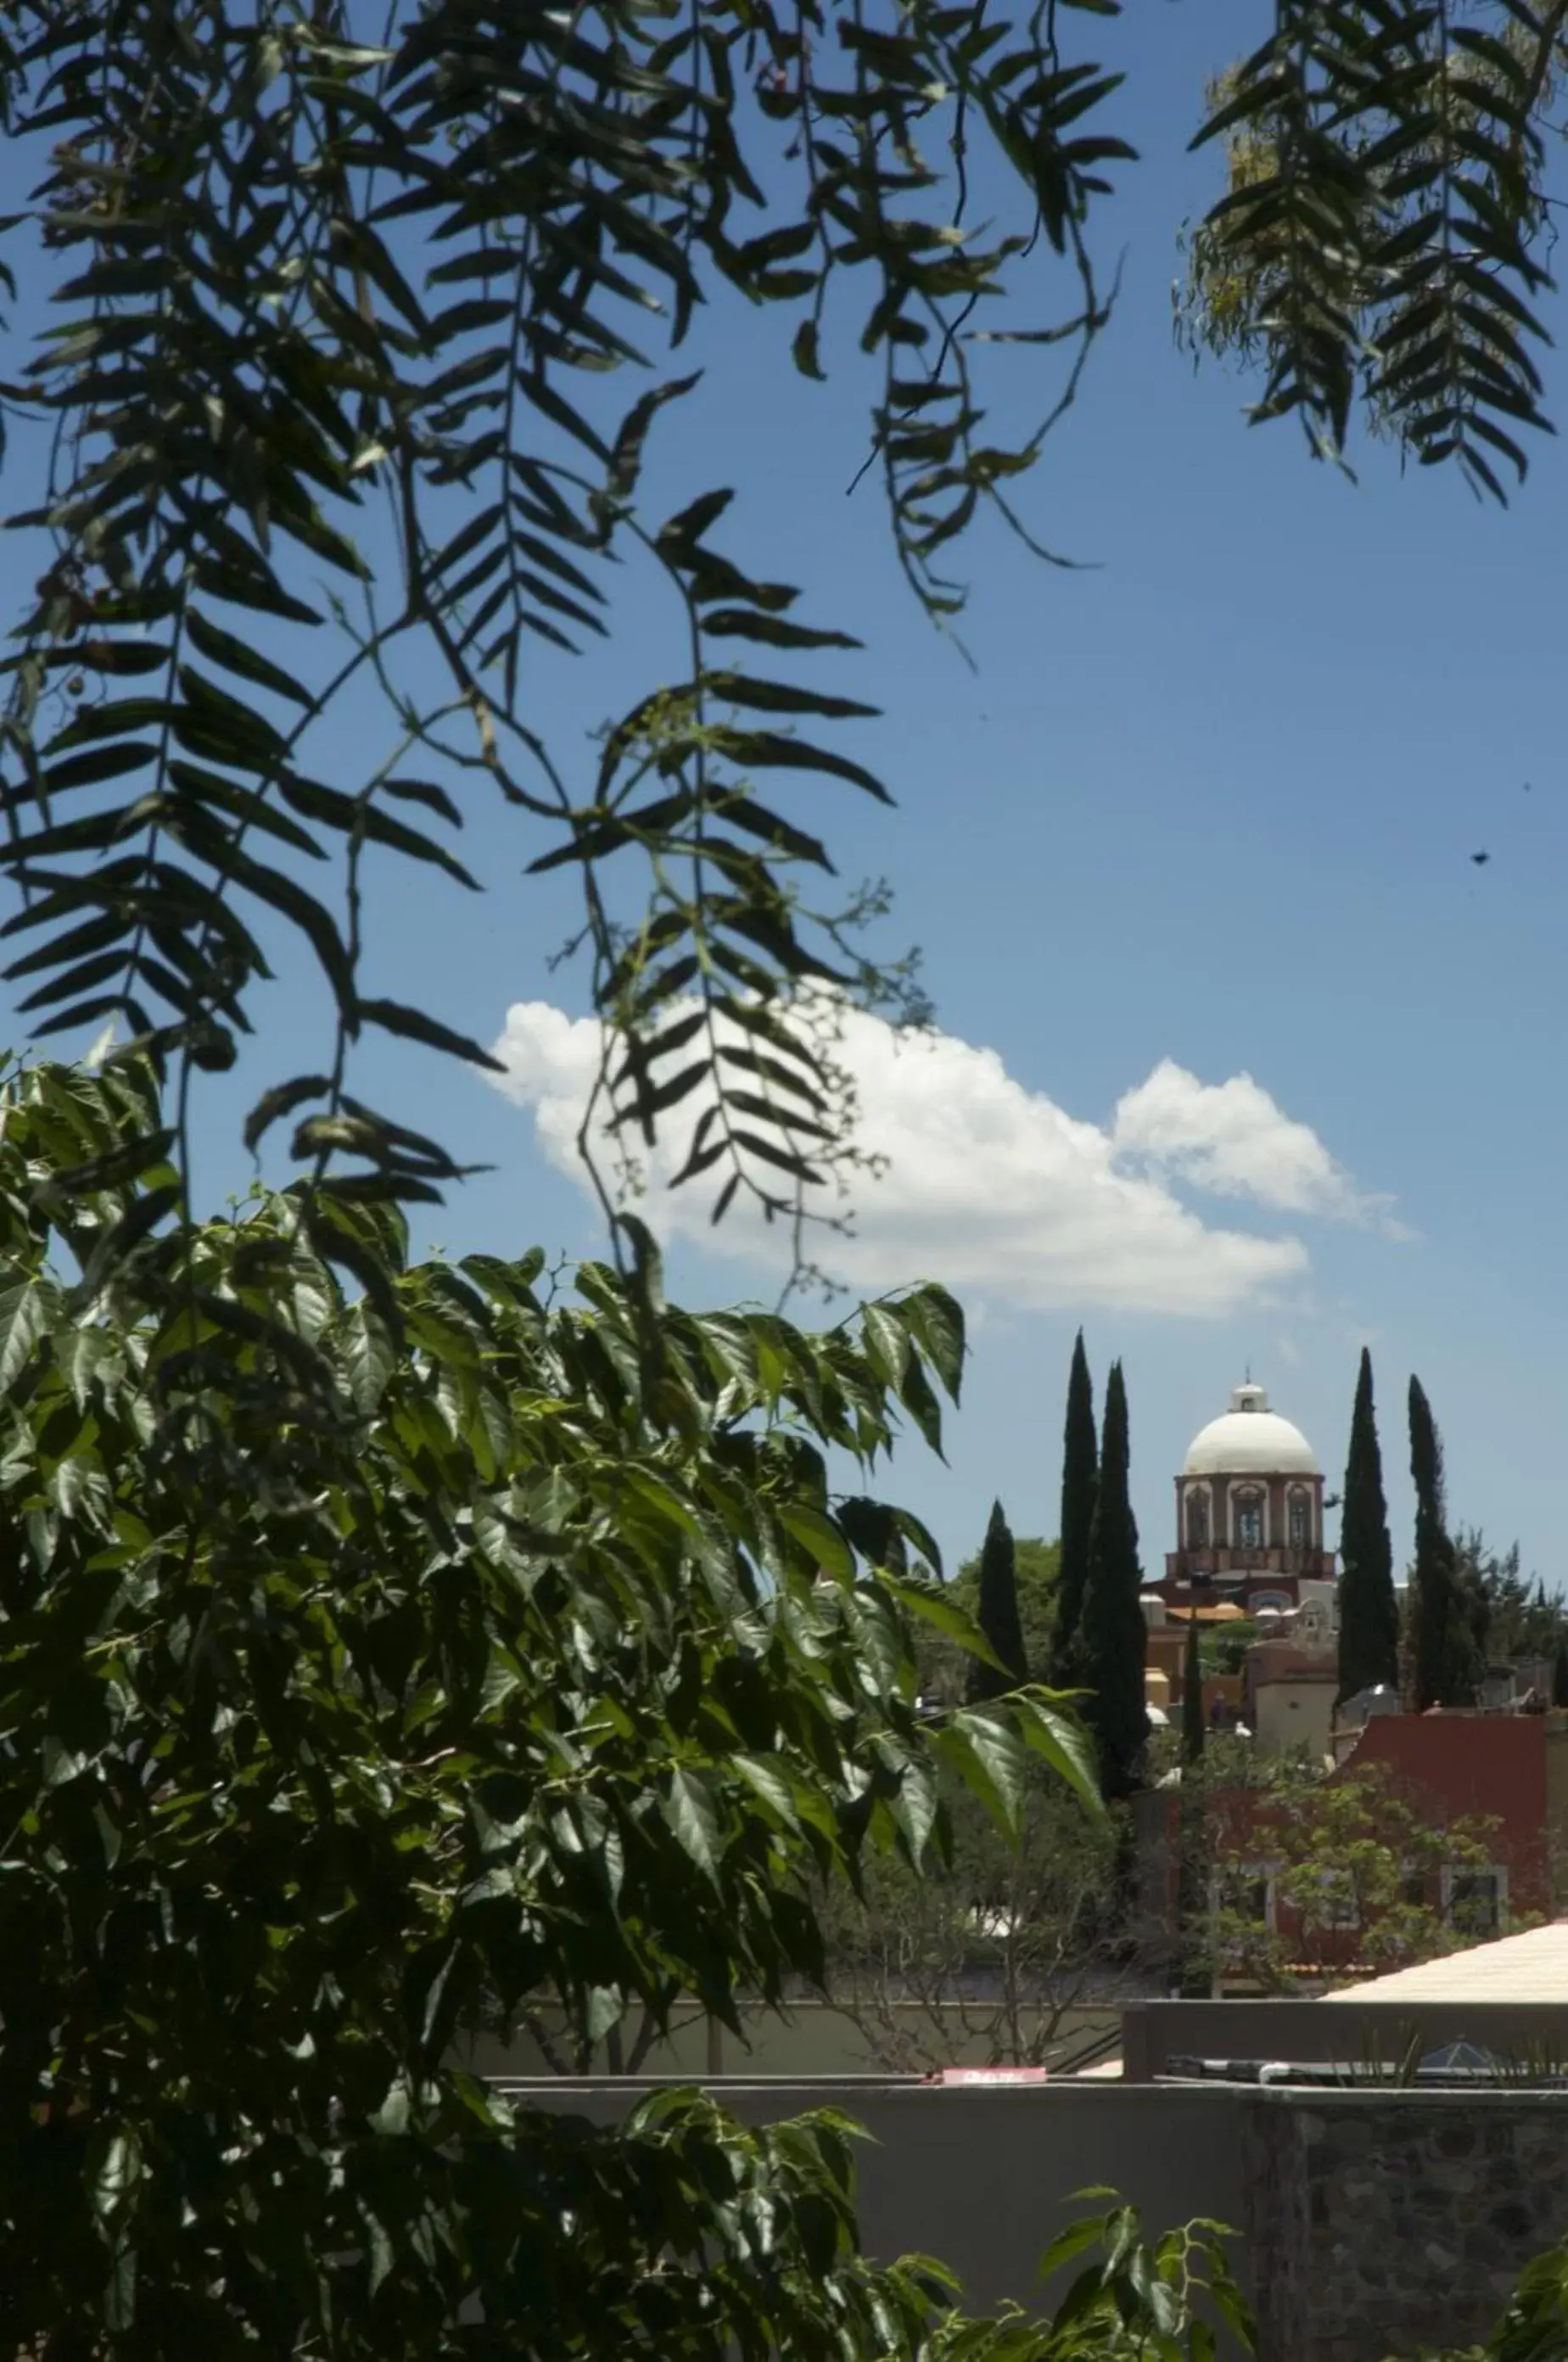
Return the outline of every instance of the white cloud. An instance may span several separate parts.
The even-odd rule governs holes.
[[[1116,1155],[1221,1197],[1248,1198],[1280,1212],[1361,1220],[1387,1203],[1362,1196],[1310,1126],[1287,1117],[1273,1098],[1246,1073],[1211,1086],[1168,1057],[1116,1107],[1111,1135]]]
[[[1171,1175],[1296,1213],[1352,1217],[1364,1204],[1312,1131],[1288,1120],[1247,1076],[1211,1088],[1166,1061],[1122,1102],[1109,1129],[1077,1118],[1011,1076],[995,1052],[939,1032],[901,1035],[881,1020],[849,1012],[837,1054],[857,1084],[861,1145],[888,1161],[883,1175],[858,1181],[852,1233],[826,1242],[823,1258],[847,1284],[870,1289],[937,1275],[959,1292],[1019,1308],[1118,1307],[1184,1316],[1222,1316],[1277,1295],[1309,1267],[1301,1240],[1211,1225],[1175,1194]],[[540,1144],[553,1164],[587,1184],[575,1143],[599,1061],[598,1024],[533,1001],[513,1005],[494,1050],[507,1069],[497,1087],[532,1113]],[[708,1221],[714,1195],[708,1179],[669,1189],[703,1100],[694,1093],[648,1161],[646,1216],[658,1232],[778,1266],[788,1260],[789,1241],[737,1204],[717,1231]]]

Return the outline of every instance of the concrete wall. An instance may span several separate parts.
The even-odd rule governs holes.
[[[1100,2183],[1113,2186],[1142,2207],[1147,2230],[1160,2231],[1202,2213],[1241,2226],[1245,2201],[1241,2117],[1251,2095],[1227,2088],[1137,2089],[1113,2083],[951,2089],[850,2078],[785,2083],[705,2081],[715,2098],[745,2122],[773,2123],[824,2105],[842,2109],[865,2126],[872,2140],[861,2153],[860,2211],[865,2250],[880,2260],[915,2250],[936,2256],[959,2274],[969,2306],[988,2310],[1009,2297],[1036,2310],[1052,2300],[1035,2277],[1038,2255],[1065,2223],[1104,2203],[1071,2202],[1072,2191]],[[554,2081],[506,2087],[532,2105],[605,2123],[616,2121],[650,2085],[645,2081],[600,2080],[580,2084]],[[1238,2242],[1233,2258],[1245,2285],[1249,2276],[1245,2247]]]
[[[1259,1757],[1276,1758],[1298,1747],[1306,1746],[1316,1760],[1328,1755],[1331,1746],[1334,1679],[1258,1679],[1255,1676],[1253,1691],[1254,1730]]]
[[[983,2024],[999,2007],[981,1998],[969,2004],[927,2009],[916,2004],[889,2003],[887,2026],[878,2028],[878,2042],[899,2047],[877,2055],[870,2037],[840,2013],[819,2003],[796,2002],[784,2013],[741,2006],[742,2035],[739,2037],[694,2008],[676,2011],[668,2037],[656,2042],[636,2070],[645,2078],[701,2081],[718,2075],[813,2081],[827,2076],[919,2072],[927,2065],[988,2065]],[[1064,2011],[1044,2062],[1056,2072],[1119,2035],[1120,2001]],[[495,2036],[476,2036],[462,2055],[470,2070],[488,2077],[541,2078],[553,2070],[538,2044],[520,2030],[509,2043]],[[1024,2032],[1032,2038],[1037,2021],[1025,2011]]]

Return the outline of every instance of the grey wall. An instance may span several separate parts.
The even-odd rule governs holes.
[[[1368,2362],[1477,2341],[1495,2324],[1522,2265],[1568,2233],[1568,2096],[1525,2090],[1370,2091],[1085,2081],[1024,2087],[941,2087],[850,2076],[810,2081],[710,2081],[707,2087],[743,2122],[769,2123],[829,2104],[860,2120],[872,2138],[861,2152],[860,2209],[865,2252],[883,2261],[914,2249],[939,2257],[959,2275],[970,2308],[984,2312],[1009,2297],[1038,2311],[1060,2293],[1037,2283],[1036,2259],[1051,2235],[1090,2205],[1070,2199],[1084,2185],[1109,2184],[1140,2205],[1149,2233],[1205,2214],[1236,2226],[1232,2264],[1261,2315],[1258,2362]],[[655,2083],[644,2079],[573,2083],[553,2079],[502,2087],[527,2103],[611,2123]]]
[[[1136,2088],[1108,2081],[1014,2087],[942,2088],[849,2077],[813,2082],[762,2083],[705,2079],[705,2087],[743,2121],[764,2124],[831,2104],[858,2119],[872,2136],[861,2159],[861,2220],[866,2252],[883,2261],[911,2250],[932,2254],[959,2273],[970,2306],[986,2310],[1008,2297],[1037,2309],[1043,2300],[1036,2266],[1043,2247],[1066,2222],[1105,2204],[1068,2203],[1074,2190],[1108,2183],[1142,2207],[1146,2229],[1157,2232],[1203,2213],[1240,2226],[1244,2218],[1242,2116],[1249,2095],[1227,2087]],[[504,2088],[532,2104],[611,2123],[652,2085],[646,2081],[566,2082],[552,2080]],[[1245,2285],[1248,2277],[1245,2251],[1239,2244],[1233,2258]]]
[[[851,2074],[887,2076],[919,2071],[927,2061],[955,2066],[988,2064],[989,2051],[983,2026],[985,2012],[963,2002],[947,2005],[891,2003],[878,2037],[895,2046],[878,2054],[867,2036],[839,2010],[806,1999],[780,2011],[757,2003],[740,2003],[739,2037],[694,2005],[675,2012],[668,2036],[656,2041],[634,2070],[643,2079],[784,2079],[804,2082]],[[1071,2070],[1078,2058],[1119,2036],[1122,2003],[1116,2001],[1061,2011],[1046,2062],[1054,2073]],[[551,2061],[521,2028],[509,2041],[492,2034],[475,2035],[460,2053],[468,2069],[488,2078],[537,2078],[552,2073]],[[1031,2036],[1038,2025],[1039,2014],[1025,2011],[1022,2022]],[[970,2030],[978,2017],[982,2030]]]
[[[1316,2000],[1146,2001],[1131,2003],[1123,2012],[1124,2076],[1140,2084],[1168,2072],[1171,2059],[1180,2057],[1356,2065],[1370,2056],[1397,2067],[1413,2039],[1426,2051],[1462,2038],[1521,2060],[1549,2058],[1568,2061],[1568,2004],[1513,2003],[1357,2001],[1343,1995],[1328,2003]]]

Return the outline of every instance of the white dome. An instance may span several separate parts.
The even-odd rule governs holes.
[[[1247,1474],[1320,1475],[1321,1471],[1312,1448],[1298,1428],[1269,1407],[1264,1388],[1249,1384],[1234,1389],[1229,1410],[1202,1428],[1189,1448],[1181,1473],[1186,1476]]]

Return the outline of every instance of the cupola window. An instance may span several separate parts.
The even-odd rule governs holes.
[[[1309,1498],[1305,1494],[1298,1492],[1290,1496],[1288,1514],[1288,1531],[1290,1546],[1296,1550],[1306,1550],[1310,1544],[1310,1513]]]
[[[1237,1545],[1243,1549],[1261,1549],[1263,1545],[1263,1496],[1255,1491],[1238,1495],[1235,1516]]]
[[[1207,1489],[1194,1489],[1187,1495],[1187,1523],[1188,1541],[1190,1548],[1200,1549],[1207,1547],[1210,1538],[1210,1517]]]

